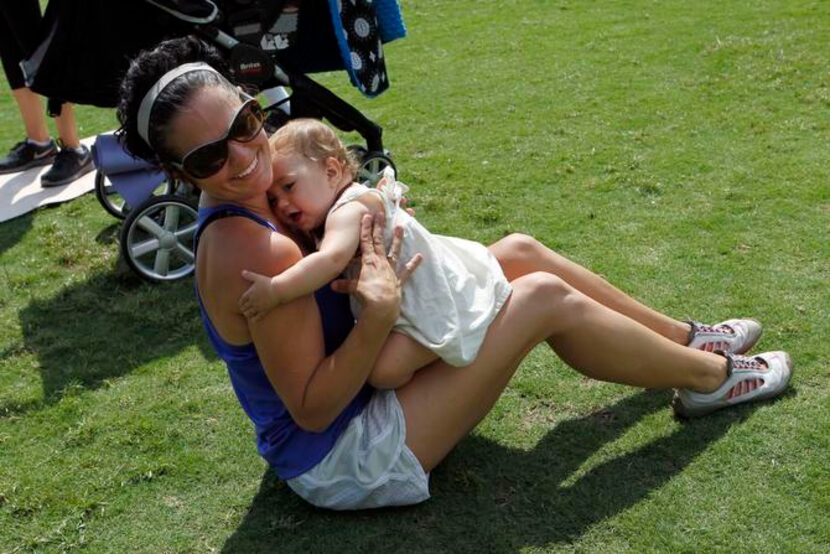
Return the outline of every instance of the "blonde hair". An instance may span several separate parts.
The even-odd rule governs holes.
[[[344,146],[342,142],[330,127],[318,120],[310,118],[299,118],[290,121],[281,127],[271,136],[270,141],[272,153],[293,153],[301,155],[315,162],[323,163],[327,159],[331,157],[336,159],[343,164],[345,169],[351,173],[353,179],[358,173],[359,163],[352,152]]]

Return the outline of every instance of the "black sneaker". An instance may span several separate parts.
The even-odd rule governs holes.
[[[79,145],[83,152],[79,153],[75,149],[65,148],[62,143],[58,141],[60,148],[50,169],[41,176],[41,187],[53,187],[67,184],[75,180],[94,169],[93,159],[90,151],[85,145]]]
[[[57,147],[54,141],[50,139],[49,144],[44,146],[39,146],[26,140],[19,142],[12,148],[7,156],[0,161],[0,174],[5,174],[23,171],[27,169],[51,164],[55,158],[57,153]]]

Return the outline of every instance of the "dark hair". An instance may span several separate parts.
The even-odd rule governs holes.
[[[163,41],[151,50],[142,51],[133,59],[120,87],[117,117],[121,126],[116,133],[123,146],[134,155],[157,165],[174,157],[167,143],[167,126],[172,118],[186,103],[194,91],[206,86],[219,86],[234,89],[229,79],[227,67],[219,51],[212,46],[193,36],[187,36]],[[162,75],[180,65],[193,62],[205,62],[226,77],[226,81],[210,71],[197,71],[184,74],[165,87],[153,105],[148,132],[152,147],[138,134],[137,115],[141,102],[149,89]]]

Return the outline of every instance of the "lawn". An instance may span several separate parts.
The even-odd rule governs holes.
[[[670,415],[670,391],[643,391],[585,380],[540,347],[525,361],[494,411],[431,475],[433,499],[418,507],[345,514],[313,510],[272,476],[255,452],[252,429],[233,396],[224,367],[208,347],[189,281],[148,286],[118,261],[117,222],[89,195],[0,224],[0,552],[572,552],[826,552],[830,543],[830,72],[830,4],[817,0],[759,0],[755,2],[624,0],[403,0],[409,36],[385,48],[392,88],[376,100],[361,98],[342,72],[317,78],[380,123],[420,218],[432,230],[489,243],[511,232],[526,232],[589,267],[638,298],[674,316],[713,322],[736,316],[754,316],[766,324],[760,350],[788,350],[797,365],[791,388],[782,398],[682,424]],[[21,139],[22,128],[4,80],[0,94],[0,152]],[[88,136],[116,127],[113,110],[79,106],[81,133]]]

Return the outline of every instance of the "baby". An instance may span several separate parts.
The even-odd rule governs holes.
[[[315,119],[296,119],[280,128],[271,138],[274,161],[274,183],[268,195],[278,218],[316,241],[318,249],[278,275],[269,277],[247,271],[242,276],[253,283],[240,299],[240,308],[247,318],[256,318],[278,305],[312,293],[346,272],[359,246],[360,222],[365,214],[385,213],[384,241],[389,248],[395,226],[403,227],[400,260],[410,260],[417,254],[423,255],[423,262],[404,284],[400,316],[369,377],[369,383],[377,388],[395,388],[409,381],[415,372],[439,357],[453,366],[466,366],[475,359],[488,328],[511,293],[511,288],[494,256],[481,244],[457,238],[432,234],[400,207],[400,198],[407,187],[395,180],[390,167],[377,189],[353,182],[357,167],[347,150],[331,128]],[[351,306],[355,317],[359,317],[360,304],[352,297]]]

